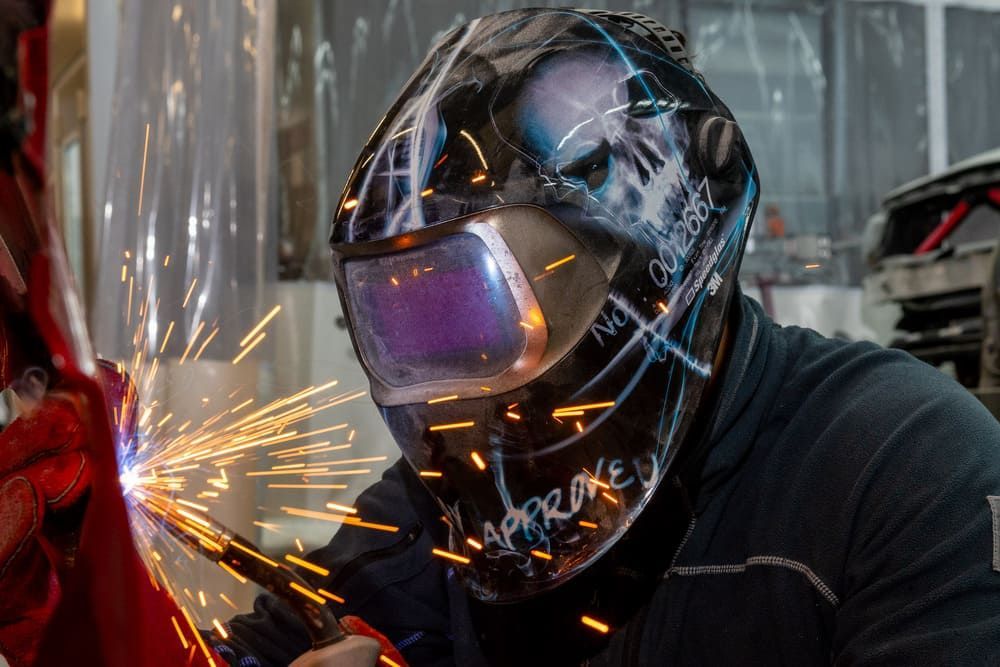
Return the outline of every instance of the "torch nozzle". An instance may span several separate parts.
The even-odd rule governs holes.
[[[205,557],[240,577],[253,581],[285,602],[305,624],[315,649],[340,641],[346,637],[336,617],[313,587],[289,567],[267,557],[252,543],[201,511],[180,506],[168,498],[147,498],[144,505],[164,526],[176,538]]]

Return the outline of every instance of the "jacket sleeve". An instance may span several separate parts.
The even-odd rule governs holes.
[[[995,664],[1000,657],[1000,501],[1000,425],[969,392],[929,370],[909,376],[910,386],[880,399],[884,410],[895,413],[900,393],[914,395],[912,382],[923,383],[919,401],[907,401],[901,414],[892,415],[893,430],[865,464],[843,509],[854,518],[843,574],[844,592],[833,639],[833,657],[836,664]]]
[[[336,616],[358,615],[393,642],[411,665],[453,665],[445,568],[432,554],[432,533],[439,531],[436,505],[405,461],[400,460],[385,472],[381,480],[362,493],[355,504],[359,515],[367,522],[399,527],[397,531],[378,530],[342,525],[328,545],[308,555],[308,560],[330,571],[326,578],[304,570],[297,571],[311,583],[343,599],[343,603],[329,602]],[[256,599],[252,613],[236,616],[228,622],[230,638],[224,642],[212,635],[213,649],[230,664],[245,667],[284,667],[311,647],[305,628],[285,605],[272,595],[264,594]]]

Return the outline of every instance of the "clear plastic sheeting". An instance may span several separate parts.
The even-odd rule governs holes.
[[[954,163],[1000,145],[1000,126],[996,111],[1000,106],[1000,12],[962,7],[954,7],[946,9],[945,16],[947,62],[946,66],[948,106],[948,130],[949,162]]]
[[[844,72],[835,91],[831,109],[834,116],[833,153],[834,203],[837,207],[836,229],[844,235],[859,236],[867,218],[877,210],[885,194],[894,188],[928,172],[926,48],[925,10],[921,6],[895,2],[850,2],[845,4],[842,28],[849,37],[844,40]]]
[[[268,189],[256,170],[269,145],[257,127],[257,17],[252,4],[194,1],[174,3],[125,2],[118,85],[115,96],[110,168],[101,234],[103,266],[97,300],[102,309],[94,319],[97,343],[102,353],[121,356],[131,351],[137,312],[123,326],[117,312],[131,297],[134,306],[148,300],[162,303],[165,311],[143,321],[150,348],[164,348],[164,354],[180,357],[194,330],[210,326],[216,320],[227,323],[203,355],[206,359],[223,359],[242,337],[241,332],[254,317],[260,288],[266,280],[266,232],[258,227],[268,214],[258,194]],[[194,281],[198,281],[168,340],[166,304],[182,303]]]
[[[212,475],[197,466],[179,473],[169,470],[190,465],[171,452],[171,443],[194,431],[229,401],[255,395],[260,373],[252,358],[243,367],[230,364],[241,339],[260,314],[262,289],[266,281],[264,235],[258,227],[267,186],[259,183],[257,166],[264,151],[257,125],[259,94],[257,83],[258,16],[253,4],[214,2],[149,3],[137,0],[125,2],[104,214],[96,312],[92,316],[98,354],[119,363],[137,385],[138,438],[123,447],[121,470],[124,492],[133,502],[133,527],[146,562],[172,590],[175,598],[195,611],[203,606],[183,594],[207,588],[219,606],[219,593],[245,605],[250,591],[193,558],[175,573],[176,560],[162,557],[175,549],[166,529],[147,513],[136,510],[141,494],[152,493],[208,507],[203,491],[222,492],[207,480],[218,479],[232,493],[253,498],[253,480],[222,481],[222,465]],[[242,532],[251,527],[252,503],[223,503],[216,517]],[[117,406],[123,415],[129,406]]]
[[[766,188],[762,193],[762,206],[774,209],[795,234],[825,234],[828,227],[827,191],[823,156],[824,146],[824,107],[827,91],[827,72],[822,61],[824,44],[822,38],[824,11],[805,2],[801,9],[760,7],[748,3],[737,9],[724,6],[692,6],[688,16],[692,27],[691,42],[696,64],[720,95],[731,107],[754,153]]]
[[[125,2],[106,203],[104,208],[98,307],[92,315],[99,354],[117,363],[121,376],[130,378],[135,388],[114,406],[120,433],[120,475],[140,553],[153,575],[204,628],[249,606],[255,589],[242,577],[196,556],[221,540],[214,532],[217,521],[260,546],[268,567],[288,567],[312,549],[325,545],[337,527],[363,520],[349,504],[393,459],[385,451],[389,441],[371,406],[347,336],[334,326],[339,310],[332,284],[277,283],[278,236],[274,141],[275,76],[274,67],[275,3],[265,1],[152,3],[130,0]],[[136,412],[135,430],[125,427],[123,415]]]

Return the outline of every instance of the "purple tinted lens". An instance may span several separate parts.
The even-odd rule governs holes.
[[[372,370],[390,385],[405,386],[436,380],[493,376],[502,372],[519,358],[525,347],[525,335],[519,324],[519,310],[502,272],[482,240],[473,234],[461,233],[416,249],[379,257],[351,260],[344,265],[358,341]]]

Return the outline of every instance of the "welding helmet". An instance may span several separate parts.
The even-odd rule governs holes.
[[[757,171],[730,112],[692,68],[679,35],[638,14],[531,8],[486,16],[448,33],[432,50],[372,134],[351,173],[336,212],[331,240],[334,270],[355,348],[370,380],[372,396],[405,457],[437,500],[450,528],[450,550],[470,593],[484,601],[508,602],[531,597],[564,582],[598,559],[625,533],[676,461],[704,398],[758,193]]]

